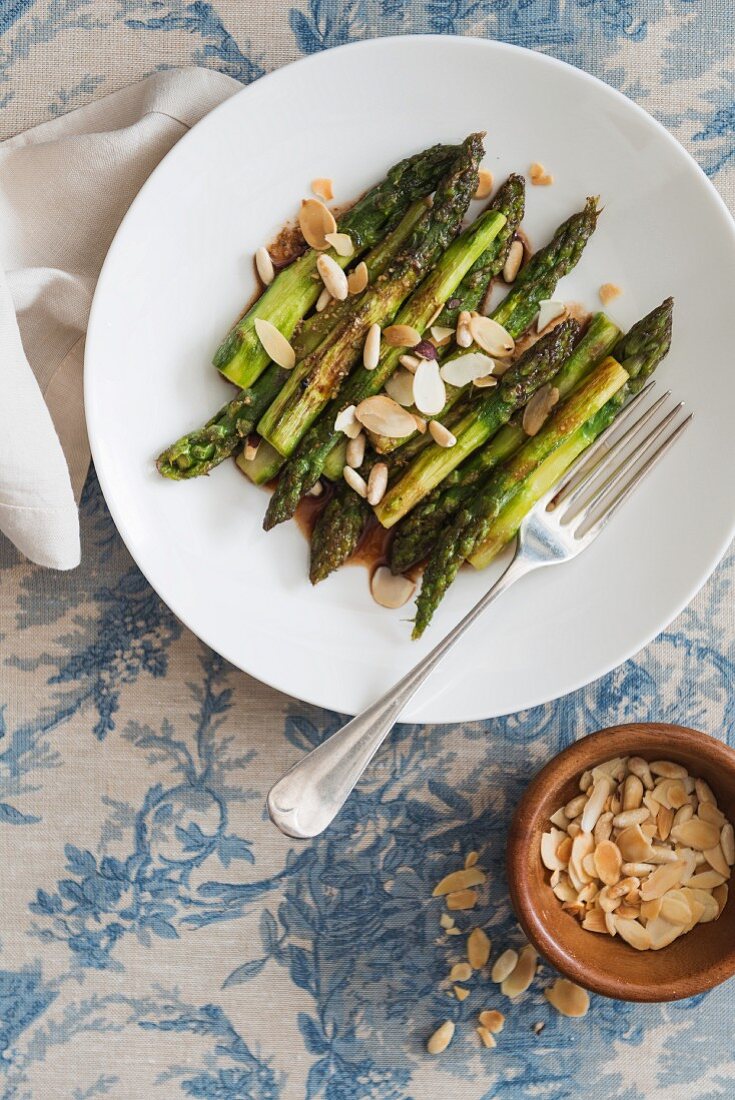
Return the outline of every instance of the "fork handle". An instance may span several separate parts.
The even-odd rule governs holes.
[[[485,609],[517,580],[539,564],[521,558],[517,553],[504,572],[490,589],[444,639],[400,681],[380,698],[294,765],[270,790],[266,804],[271,819],[283,834],[304,840],[319,835],[334,819],[402,712],[426,679]]]

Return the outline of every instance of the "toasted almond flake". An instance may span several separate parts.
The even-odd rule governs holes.
[[[611,283],[605,283],[600,286],[598,293],[600,300],[603,305],[607,305],[611,301],[622,295],[622,290],[617,284]]]
[[[452,966],[449,976],[450,981],[468,981],[472,976],[472,966],[467,962],[457,962]]]
[[[523,413],[522,426],[525,433],[529,436],[535,436],[547,420],[552,408],[557,404],[560,394],[559,389],[546,383],[535,393],[526,406]]]
[[[674,852],[677,858],[682,860],[685,864],[685,869],[682,875],[682,883],[687,883],[692,876],[696,872],[697,862],[697,857],[702,854],[694,851],[694,849],[677,847]]]
[[[325,239],[334,250],[340,257],[347,258],[351,257],[354,253],[354,245],[349,234],[336,232],[325,234]]]
[[[453,991],[455,996],[457,1000],[461,1001],[465,1000],[470,993],[469,989],[465,987],[457,985],[453,985]]]
[[[491,971],[491,978],[493,982],[500,984],[512,974],[518,962],[518,953],[514,950],[510,948],[504,951],[496,960]]]
[[[593,860],[597,875],[605,884],[611,886],[616,884],[620,878],[622,863],[622,856],[620,850],[614,842],[607,840],[597,844],[593,854]]]
[[[620,849],[625,862],[648,862],[652,852],[652,847],[648,838],[643,834],[639,825],[633,825],[621,831],[616,838],[616,843]]]
[[[331,178],[315,178],[311,183],[312,192],[317,196],[326,202],[330,201],[334,198],[333,189],[333,182]]]
[[[512,284],[515,280],[519,271],[523,259],[524,253],[523,243],[519,239],[515,239],[512,243],[509,250],[502,273],[504,281],[508,284]]]
[[[686,895],[681,890],[673,889],[666,892],[661,899],[660,916],[671,924],[684,926],[690,923],[692,915]]]
[[[324,287],[321,292],[317,300],[315,309],[318,313],[323,312],[333,299],[326,287]]]
[[[367,287],[369,279],[369,274],[368,269],[363,260],[347,275],[349,295],[355,295],[360,293]]]
[[[646,862],[623,862],[621,869],[622,874],[627,877],[644,877],[649,874],[655,869],[654,864]]]
[[[381,330],[379,324],[375,323],[369,327],[363,348],[363,365],[365,369],[371,371],[375,369],[379,363],[380,357]]]
[[[413,405],[413,376],[407,369],[398,368],[390,377],[385,384],[385,391],[396,402],[403,407],[408,407]]]
[[[581,832],[580,824],[576,821],[569,823],[567,827],[568,836],[569,835],[573,838]]]
[[[331,256],[325,253],[317,258],[317,269],[325,287],[333,298],[339,301],[345,300],[348,295],[347,275]]]
[[[641,899],[645,901],[660,897],[672,889],[680,885],[682,878],[682,873],[687,865],[681,859],[673,862],[660,865],[643,883],[640,890]]]
[[[342,432],[350,439],[356,438],[361,433],[361,426],[355,417],[356,405],[347,405],[337,416],[334,423],[334,430]]]
[[[364,499],[367,497],[367,484],[360,474],[350,466],[346,465],[343,469],[343,476],[345,481],[358,495]]]
[[[596,901],[601,910],[606,913],[610,913],[617,909],[622,903],[620,896],[611,897],[610,891],[615,888],[605,886],[598,895]]]
[[[561,807],[549,818],[550,822],[558,828],[565,830],[568,823],[568,819],[563,807]]]
[[[630,757],[627,765],[630,772],[640,778],[646,790],[653,790],[655,784],[647,761],[639,757]]]
[[[692,926],[697,923],[708,923],[716,919],[718,915],[718,906],[716,901],[712,894],[707,890],[690,888],[687,886],[684,891],[692,908],[693,917]]]
[[[536,972],[537,964],[537,953],[531,945],[526,945],[520,952],[516,966],[509,976],[501,984],[501,990],[506,996],[515,997],[526,991],[530,985]]]
[[[427,430],[427,421],[423,418],[415,414],[414,415],[415,427],[417,431],[421,434],[425,434]]]
[[[471,314],[464,310],[459,313],[457,321],[457,327],[455,333],[455,341],[459,347],[468,348],[472,345],[472,338],[469,326],[470,326]]]
[[[430,333],[433,341],[436,345],[438,347],[444,346],[450,342],[455,330],[449,327],[433,325],[430,329]]]
[[[504,358],[513,354],[515,343],[512,337],[503,326],[491,318],[476,313],[470,315],[469,328],[470,333],[475,343],[492,358]]]
[[[307,495],[309,496],[316,497],[320,497],[323,493],[324,490],[321,481],[318,481],[308,490]]]
[[[642,926],[637,920],[633,919],[620,918],[615,916],[615,926],[617,931],[624,940],[637,950],[646,950],[651,948],[651,939],[647,929]]]
[[[319,199],[311,198],[302,201],[299,216],[299,225],[303,236],[307,244],[311,247],[318,250],[324,250],[329,247],[326,234],[335,232],[337,228],[336,222],[331,212]]]
[[[372,596],[376,603],[385,608],[394,609],[404,606],[412,597],[416,588],[415,582],[402,575],[393,575],[390,569],[385,566],[381,566],[373,573],[370,584]],[[361,477],[360,479],[365,487],[365,493],[359,493],[364,497],[367,493],[367,487]],[[345,480],[348,480],[347,475],[349,467],[345,467]],[[355,470],[350,473],[356,474]]]
[[[492,375],[487,375],[474,379],[472,384],[478,388],[488,388],[497,386],[498,382],[498,378],[491,374]]]
[[[597,871],[594,856],[594,852],[589,852],[582,860],[581,866],[584,873],[591,880],[595,878],[597,874]]]
[[[578,817],[583,811],[587,802],[587,798],[585,794],[580,794],[571,799],[564,807],[564,812],[568,819],[572,820]]]
[[[656,818],[662,806],[655,800],[650,792],[646,791],[643,796],[643,803],[649,810],[651,817]]]
[[[637,891],[640,885],[640,881],[634,876],[630,876],[620,880],[612,886],[607,887],[610,898],[619,898],[630,895],[633,891]]]
[[[674,813],[673,809],[665,807],[661,807],[657,815],[656,822],[658,836],[663,840],[667,840],[674,822]]]
[[[670,780],[666,792],[666,794],[669,808],[677,809],[684,805],[688,800],[686,790],[680,781],[676,780]],[[666,800],[663,804],[666,805]]]
[[[482,928],[476,927],[470,933],[467,940],[467,954],[470,966],[475,970],[480,969],[487,964],[490,956],[491,946],[490,940],[485,932]]]
[[[641,902],[641,918],[647,921],[655,919],[660,914],[664,898],[660,897]]]
[[[489,1031],[494,1034],[500,1033],[503,1029],[505,1021],[505,1017],[502,1012],[495,1010],[485,1010],[479,1013],[478,1018],[479,1023]]]
[[[261,438],[256,435],[249,435],[244,448],[244,456],[247,461],[251,461],[255,459],[261,443]]]
[[[466,856],[464,865],[466,869],[474,866],[478,863],[479,855],[477,851],[472,850]]]
[[[346,461],[347,465],[355,469],[359,469],[364,459],[366,440],[365,433],[361,432],[354,438],[349,440],[346,449]]]
[[[610,797],[610,801],[606,803],[606,809],[613,813],[613,817],[622,811],[622,800],[619,794],[616,793]]]
[[[483,1044],[487,1048],[493,1048],[497,1046],[496,1040],[490,1031],[486,1028],[482,1026],[477,1026],[476,1030]]]
[[[460,890],[483,884],[486,879],[486,873],[477,866],[452,872],[444,877],[437,885],[432,892],[432,897],[441,897]]]
[[[450,1044],[454,1036],[455,1030],[455,1026],[454,1022],[450,1020],[445,1020],[427,1040],[427,1049],[429,1053],[434,1055],[442,1053]]]
[[[455,926],[455,920],[452,916],[447,913],[442,913],[439,918],[441,927],[447,930]]]
[[[493,174],[489,171],[484,169],[480,169],[478,175],[478,185],[473,197],[476,199],[481,200],[489,196],[493,187]]]
[[[475,907],[478,899],[477,894],[474,890],[468,889],[450,893],[446,897],[446,901],[447,907],[451,910],[467,910]]]
[[[388,467],[386,463],[382,462],[378,462],[372,468],[369,475],[367,486],[367,502],[372,506],[377,506],[382,499],[387,488],[388,478]]]
[[[585,856],[591,854],[594,848],[594,839],[590,833],[583,831],[573,838],[572,849],[569,862],[580,881],[584,884],[589,880],[590,876],[584,871],[583,862]]]
[[[641,824],[641,830],[648,839],[652,841],[654,837],[657,837],[657,827],[656,822],[649,819]]]
[[[446,388],[440,374],[438,362],[431,360],[422,360],[414,376],[413,385],[414,403],[418,411],[430,417],[440,413],[446,402]]]
[[[414,327],[403,324],[394,324],[385,329],[383,335],[388,345],[394,347],[414,347],[421,342],[421,335]]]
[[[355,418],[369,431],[391,438],[402,438],[412,433],[415,428],[415,421],[411,414],[386,395],[379,394],[365,399],[355,408]]]
[[[442,379],[447,383],[454,386],[462,387],[481,378],[491,375],[495,367],[495,361],[484,353],[471,351],[453,358],[442,365],[440,372]]]
[[[720,833],[716,826],[697,817],[693,817],[692,819],[680,825],[672,827],[671,836],[675,842],[699,851],[704,851],[715,846],[719,843]]]
[[[663,760],[659,760],[650,762],[650,769],[653,775],[671,779],[685,779],[688,774],[686,768],[681,765],[671,761]]]
[[[644,789],[641,779],[635,775],[630,775],[624,780],[622,800],[623,811],[639,809],[643,801]]]
[[[612,831],[612,818],[613,816],[611,812],[606,812],[601,814],[596,823],[593,832],[593,837],[596,845],[610,839]]]
[[[589,1009],[590,999],[586,990],[572,982],[559,977],[550,988],[544,990],[544,995],[551,1005],[564,1017],[577,1018],[585,1016]]]
[[[268,250],[262,246],[255,252],[255,262],[258,275],[265,286],[269,286],[275,276],[274,266]]]
[[[452,448],[457,442],[456,438],[446,427],[436,420],[429,421],[429,431],[435,443],[441,447],[446,448]]]
[[[688,881],[687,885],[690,889],[711,890],[724,883],[725,877],[713,870],[706,870],[691,877]]]
[[[416,371],[421,361],[420,357],[408,354],[404,354],[399,357],[399,362],[412,376]]]
[[[700,803],[711,803],[717,806],[716,799],[709,785],[702,779],[695,779],[695,791]]]
[[[649,921],[646,926],[646,931],[649,937],[651,950],[659,950],[669,945],[675,939],[685,931],[685,926],[668,921],[662,915]]]
[[[632,825],[641,824],[650,817],[650,812],[647,807],[643,806],[636,809],[623,811],[613,818],[613,824],[614,828],[624,829]]]
[[[571,856],[573,838],[568,835],[560,842],[556,855],[559,860],[563,865],[567,865]]]
[[[593,785],[593,778],[591,770],[588,769],[583,772],[579,781],[579,790],[586,793]]]
[[[537,332],[540,333],[549,325],[554,321],[566,314],[566,306],[562,301],[548,300],[541,300],[537,321]]]
[[[254,325],[258,339],[271,360],[284,369],[291,370],[294,366],[296,360],[294,350],[288,341],[272,323],[262,318],[256,318]]]
[[[726,820],[724,815],[712,802],[700,802],[697,811],[697,816],[703,820],[715,825],[721,829],[724,825]],[[693,808],[688,804],[689,810]],[[681,807],[684,809],[688,807]]]
[[[720,836],[720,842],[727,864],[732,867],[735,863],[735,831],[731,823],[726,823],[722,828]]]
[[[721,845],[718,843],[717,845],[704,851],[704,856],[711,868],[726,879],[729,878],[731,873],[730,868],[725,858]]]
[[[674,849],[662,844],[653,844],[650,854],[647,858],[647,862],[658,864],[671,863],[675,862],[678,858]],[[645,830],[649,823],[644,823],[641,830]],[[651,838],[656,834],[651,833]]]
[[[718,906],[718,917],[720,916],[727,902],[728,894],[728,885],[723,883],[713,889],[712,895]]]
[[[562,904],[562,909],[570,913],[577,918],[581,918],[584,914],[586,910],[585,903],[576,898],[573,902],[566,902]]]
[[[603,806],[612,786],[612,781],[608,776],[602,775],[594,781],[594,782],[582,816],[581,827],[583,831],[591,833],[599,817],[603,811]]]
[[[586,930],[600,934],[606,934],[608,930],[606,924],[604,911],[596,907],[587,912],[582,923],[582,927]]]

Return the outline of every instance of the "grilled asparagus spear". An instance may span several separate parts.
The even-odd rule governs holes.
[[[214,365],[228,378],[243,389],[249,387],[267,367],[269,359],[257,336],[254,323],[257,317],[268,320],[289,340],[298,323],[315,303],[320,292],[320,284],[314,277],[319,253],[310,249],[280,273],[257,301],[231,329],[214,356]],[[457,146],[438,145],[402,161],[389,170],[385,179],[370,191],[338,220],[338,229],[351,237],[357,255],[375,244],[395,218],[400,217],[413,201],[431,192],[459,152]],[[331,250],[334,261],[344,267],[351,259],[339,256]]]

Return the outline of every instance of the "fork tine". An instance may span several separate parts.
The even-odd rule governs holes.
[[[678,424],[648,457],[644,458],[642,452],[647,449],[644,445],[636,453],[637,461],[632,464],[632,475],[615,496],[606,505],[603,512],[589,527],[584,527],[589,520],[589,507],[581,524],[575,532],[575,537],[590,541],[596,537],[621,506],[659,462],[688,427],[694,416],[690,413],[682,422]]]
[[[550,494],[549,511],[555,508],[574,491],[576,487],[598,463],[604,456],[594,461],[601,451],[611,451],[607,444],[611,436],[617,432],[622,425],[628,421],[644,398],[656,384],[653,379],[627,404],[614,420],[589,447],[584,450],[568,469]],[[671,393],[667,391],[652,408],[654,408]],[[629,436],[627,431],[624,435]]]
[[[582,483],[567,502],[567,507],[561,522],[567,526],[580,516],[584,519],[620,481],[639,458],[662,434],[679,413],[684,405],[680,402],[657,423],[648,432],[616,466],[615,460],[625,446],[638,432],[641,422],[645,423],[650,417],[646,414],[611,448],[609,452],[592,472],[586,482]],[[601,482],[597,480],[606,474]]]

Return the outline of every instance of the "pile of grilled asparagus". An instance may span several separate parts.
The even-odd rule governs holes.
[[[182,437],[157,458],[158,471],[169,479],[203,476],[231,455],[257,485],[276,481],[263,524],[266,530],[293,516],[302,497],[331,481],[332,489],[311,536],[311,583],[324,579],[353,554],[371,521],[393,530],[388,564],[395,575],[425,565],[412,635],[420,637],[463,561],[482,569],[513,539],[525,514],[587,446],[612,422],[629,397],[641,388],[670,348],[673,302],[667,299],[624,334],[601,312],[584,323],[563,315],[539,334],[533,329],[542,303],[551,299],[559,280],[577,264],[598,220],[597,199],[591,198],[515,273],[511,287],[490,316],[524,350],[498,365],[496,379],[445,388],[445,403],[431,432],[418,415],[415,430],[397,439],[364,431],[347,464],[346,411],[382,392],[410,350],[415,361],[425,357],[446,364],[482,350],[459,336],[458,319],[477,316],[492,285],[505,270],[525,212],[524,178],[513,174],[499,187],[486,209],[464,229],[462,223],[478,185],[483,135],[472,134],[459,146],[438,145],[402,161],[337,220],[337,231],[351,243],[349,253],[309,248],[280,270],[223,341],[213,360],[239,392],[202,427]],[[364,263],[368,281],[362,290],[325,305],[318,263],[324,254],[349,273]],[[364,343],[375,326],[415,332],[422,341],[413,349],[382,339],[367,369]],[[262,341],[262,322],[270,322],[293,351],[286,366],[272,361]],[[538,392],[553,393],[544,418],[530,431],[524,409]],[[374,507],[354,486],[365,486],[378,463],[387,484]],[[441,340],[426,337],[444,329]]]

